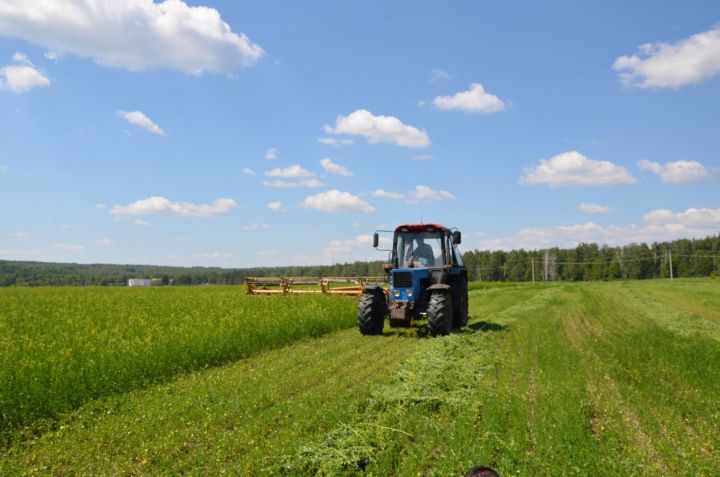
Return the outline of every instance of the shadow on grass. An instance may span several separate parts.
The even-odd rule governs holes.
[[[389,337],[414,338],[433,338],[430,334],[428,326],[424,321],[420,323],[413,323],[406,327],[400,327],[390,328],[386,327],[381,336]],[[480,321],[452,331],[453,334],[470,334],[480,332],[498,332],[506,330],[507,326],[495,323],[484,321]],[[408,329],[408,332],[403,331]]]
[[[506,330],[507,326],[495,323],[485,321],[481,321],[467,326],[466,328],[468,328],[474,332],[476,331],[489,332],[497,332]]]

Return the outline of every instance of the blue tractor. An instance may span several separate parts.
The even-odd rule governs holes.
[[[387,291],[379,285],[364,286],[358,307],[358,324],[361,333],[367,335],[382,334],[386,315],[391,327],[408,327],[414,319],[426,318],[430,335],[447,335],[453,328],[465,326],[468,319],[468,303],[467,272],[457,247],[461,242],[461,233],[436,224],[408,224],[399,226],[393,231],[376,231],[373,238],[373,245],[377,250],[379,243],[379,232],[393,233],[390,261],[384,268],[390,285]]]

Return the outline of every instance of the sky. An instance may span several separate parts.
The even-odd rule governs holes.
[[[0,260],[236,267],[324,264],[386,257],[372,248],[372,232],[405,223],[439,223],[463,231],[463,250],[566,247],[589,241],[614,245],[710,236],[720,232],[720,1],[618,1],[312,1],[55,0],[40,2],[0,0]]]

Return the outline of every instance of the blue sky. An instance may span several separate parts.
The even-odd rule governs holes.
[[[0,1],[0,13],[0,259],[242,267],[264,265],[320,264],[361,259],[383,259],[369,244],[373,230],[410,222],[436,222],[462,229],[465,248],[501,249],[570,246],[585,240],[613,244],[713,235],[720,231],[720,2],[671,2],[472,1],[460,2],[263,2],[114,0]]]

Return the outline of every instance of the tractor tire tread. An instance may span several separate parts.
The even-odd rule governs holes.
[[[365,292],[361,296],[358,306],[358,325],[360,332],[364,335],[375,335],[382,334],[385,316],[385,305],[384,294],[375,292],[371,293]]]
[[[431,294],[427,312],[428,320],[429,333],[434,336],[441,335],[446,335],[451,332],[453,323],[453,307],[451,293],[435,292]]]
[[[454,312],[453,323],[454,327],[459,328],[465,326],[468,321],[468,289],[467,280],[465,277],[461,277],[453,284],[453,298]]]

